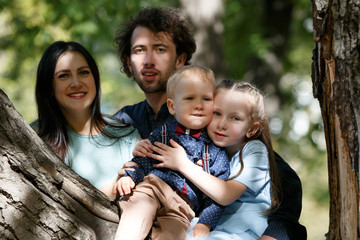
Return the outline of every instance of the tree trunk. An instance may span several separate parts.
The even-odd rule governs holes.
[[[181,0],[182,9],[188,17],[191,24],[194,28],[194,35],[197,45],[197,49],[192,59],[192,63],[206,66],[213,70],[216,76],[217,80],[224,79],[226,76],[226,67],[223,49],[222,34],[224,27],[221,18],[224,12],[223,0],[199,0],[195,1],[191,0]]]
[[[47,146],[28,125],[17,111],[4,93],[0,89],[0,239],[112,239],[115,234],[119,218],[117,208],[104,194],[93,187],[90,183],[79,176],[63,163]]]
[[[319,99],[323,119],[327,146],[330,202],[330,221],[327,239],[359,239],[359,147],[360,107],[360,64],[359,60],[360,42],[360,5],[358,0],[337,0],[333,1],[313,0],[314,41],[316,46],[313,52],[312,75],[314,96]]]

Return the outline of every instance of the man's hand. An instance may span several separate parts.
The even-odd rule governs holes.
[[[122,196],[130,194],[132,189],[135,187],[135,183],[134,182],[130,176],[124,176],[126,177],[121,177],[116,183],[114,186],[113,190],[113,194],[114,193],[118,192],[120,196]]]
[[[147,139],[143,139],[145,140],[142,140],[136,144],[135,148],[134,148],[132,153],[134,157],[146,157],[148,153],[152,153],[152,149],[151,151],[150,146],[152,146],[151,142]]]
[[[211,228],[208,224],[198,223],[194,226],[193,231],[193,237],[204,237],[208,235],[211,229]]]

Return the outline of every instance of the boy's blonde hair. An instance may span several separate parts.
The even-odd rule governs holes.
[[[186,65],[188,66],[184,66],[177,70],[172,74],[168,80],[166,90],[167,98],[173,98],[174,96],[177,84],[185,77],[198,77],[205,82],[214,86],[214,93],[215,91],[215,78],[214,74],[212,70],[206,67],[202,66],[190,65]]]

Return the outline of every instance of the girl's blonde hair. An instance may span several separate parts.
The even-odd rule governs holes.
[[[239,175],[242,171],[244,166],[242,156],[243,147],[251,140],[259,140],[264,143],[268,151],[269,161],[269,165],[271,188],[271,193],[272,203],[270,208],[265,211],[266,214],[270,214],[279,206],[282,199],[282,188],[274,153],[272,146],[270,133],[267,114],[266,114],[264,106],[264,98],[260,90],[255,87],[249,83],[245,82],[238,82],[230,80],[223,80],[216,88],[217,91],[223,89],[238,91],[248,95],[249,96],[248,100],[250,104],[251,116],[252,123],[259,122],[259,129],[252,137],[248,138],[245,136],[246,139],[241,147],[239,156],[240,158],[241,168],[238,174],[234,178]]]

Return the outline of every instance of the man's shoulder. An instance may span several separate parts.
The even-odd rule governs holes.
[[[113,117],[125,123],[130,124],[135,124],[133,123],[137,121],[137,119],[142,118],[138,115],[145,114],[146,114],[146,100],[142,101],[133,105],[129,105],[125,106],[118,111],[113,115]]]
[[[131,105],[124,106],[124,107],[120,109],[117,113],[114,114],[114,116],[119,115],[117,114],[128,113],[128,114],[130,113],[144,110],[146,107],[146,100],[142,101],[138,103]]]
[[[278,153],[274,151],[275,156],[275,160],[280,173],[280,175],[285,175],[283,176],[294,178],[292,179],[300,180],[296,172],[295,171]]]

